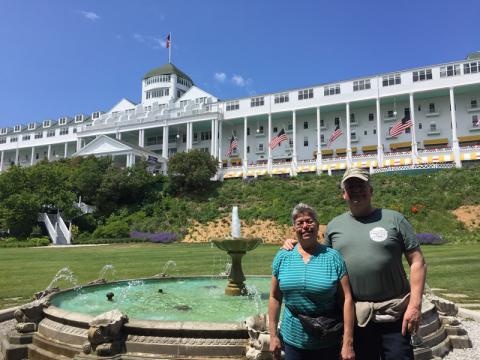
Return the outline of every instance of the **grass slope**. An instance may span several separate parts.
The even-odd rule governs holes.
[[[193,275],[198,274],[215,276],[221,273],[229,259],[226,254],[208,244],[182,244],[162,245],[140,244],[69,248],[24,248],[2,249],[0,253],[0,309],[27,302],[34,292],[45,289],[59,269],[68,266],[74,273],[80,284],[97,279],[103,266],[111,263],[116,269],[115,279],[123,279],[152,276],[161,272],[165,263],[170,260],[176,261],[176,267],[169,271],[169,275]],[[480,244],[461,245],[423,246],[428,265],[427,283],[430,287],[445,288],[448,292],[465,294],[470,297],[461,301],[470,302],[474,300],[480,301],[480,279],[477,275],[480,271]],[[262,245],[244,257],[244,270],[246,274],[270,274],[271,262],[279,246]],[[72,287],[69,283],[62,282],[58,284],[61,288]]]

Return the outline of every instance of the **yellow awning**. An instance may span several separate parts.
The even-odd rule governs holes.
[[[327,150],[323,150],[321,151],[322,155],[333,155],[333,150],[329,149]]]
[[[428,145],[435,145],[444,144],[448,144],[448,139],[446,138],[442,138],[438,139],[424,140],[423,142],[425,146]]]
[[[347,151],[347,149],[345,148],[339,148],[335,150],[337,154],[345,154]],[[352,147],[351,150],[352,148],[352,153],[358,152],[357,151],[357,147]]]
[[[480,141],[480,135],[472,135],[470,136],[462,136],[458,137],[459,142],[467,142]]]
[[[411,142],[399,142],[401,143],[396,143],[390,144],[390,149],[392,149],[407,148],[411,147]]]
[[[362,146],[362,151],[376,151],[377,149],[377,145],[370,145],[366,146]]]

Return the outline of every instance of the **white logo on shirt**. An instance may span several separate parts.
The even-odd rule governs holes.
[[[375,241],[376,242],[381,242],[386,240],[388,236],[388,234],[387,230],[381,227],[375,227],[377,228],[373,228],[369,233],[371,240]]]

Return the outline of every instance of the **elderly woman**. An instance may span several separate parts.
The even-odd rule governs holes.
[[[315,210],[310,206],[300,203],[294,207],[292,214],[293,228],[299,244],[292,251],[280,250],[273,261],[273,272],[269,303],[270,350],[273,354],[275,359],[280,359],[281,347],[281,341],[284,346],[286,360],[307,359],[354,359],[353,342],[354,309],[348,277],[343,259],[338,252],[319,243],[318,238],[319,225]],[[315,317],[327,314],[333,314],[338,298],[343,299],[343,342],[340,334],[339,338],[320,337],[304,327],[300,319],[304,315]],[[277,333],[280,309],[284,299],[285,305],[280,334]]]

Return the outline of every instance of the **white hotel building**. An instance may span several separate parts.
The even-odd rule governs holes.
[[[28,167],[43,159],[53,160],[84,155],[111,156],[122,165],[131,166],[139,159],[147,159],[155,167],[165,169],[169,156],[177,152],[198,149],[206,151],[218,158],[221,166],[218,174],[220,178],[245,177],[257,177],[271,174],[326,173],[351,167],[364,167],[373,172],[426,167],[460,167],[466,163],[480,159],[480,51],[469,55],[466,60],[364,77],[281,92],[228,100],[221,100],[195,86],[190,77],[170,63],[147,73],[142,81],[142,100],[138,105],[124,98],[108,112],[95,112],[89,115],[82,114],[0,129],[0,172],[15,164]],[[389,130],[393,124],[404,117],[407,112],[411,115],[412,127],[396,137],[390,137]],[[268,145],[282,128],[290,139],[272,150]],[[233,133],[238,139],[238,148],[229,157],[225,156]],[[329,145],[328,140],[338,125],[344,134]]]

